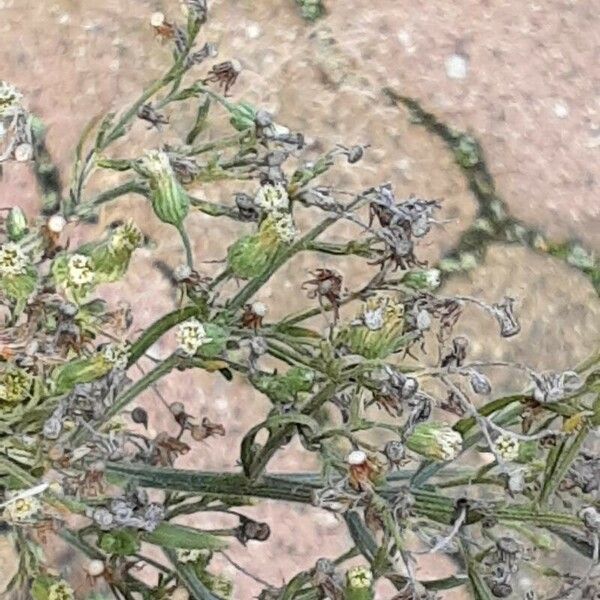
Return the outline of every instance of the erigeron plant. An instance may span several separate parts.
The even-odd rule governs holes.
[[[591,437],[600,422],[599,354],[563,373],[539,373],[522,364],[471,360],[468,339],[460,335],[463,306],[472,303],[496,323],[500,340],[520,334],[515,300],[506,297],[491,305],[469,297],[451,297],[440,291],[440,272],[417,258],[418,244],[438,222],[440,202],[412,197],[399,200],[388,183],[347,194],[318,180],[341,160],[352,164],[362,159],[364,146],[337,147],[316,158],[303,149],[303,136],[276,123],[270,113],[229,96],[241,69],[236,61],[216,62],[214,46],[196,42],[207,15],[205,0],[184,0],[186,23],[156,12],[150,26],[173,47],[173,64],[131,105],[92,124],[78,146],[70,189],[62,194],[43,143],[43,126],[26,108],[26,99],[7,82],[0,85],[3,161],[29,160],[39,180],[43,196],[39,215],[29,219],[17,205],[5,213],[0,234],[0,298],[5,316],[0,335],[0,466],[3,518],[20,555],[19,568],[7,592],[17,598],[63,600],[81,596],[73,583],[43,560],[44,537],[57,535],[87,557],[91,598],[210,600],[244,597],[213,564],[231,545],[266,542],[273,526],[247,517],[243,508],[263,499],[310,504],[341,517],[353,541],[344,555],[318,559],[313,566],[276,583],[262,582],[261,600],[383,599],[378,585],[387,578],[397,599],[432,599],[460,587],[468,598],[591,598],[600,592],[598,573],[600,518],[597,508],[600,468]],[[148,199],[148,215],[174,227],[181,240],[185,263],[172,272],[178,305],[141,332],[133,332],[131,310],[122,304],[112,307],[98,295],[98,286],[120,281],[145,238],[136,224],[128,221],[77,247],[66,247],[64,230],[95,219],[100,208],[130,192]],[[170,372],[200,369],[226,380],[239,376],[270,400],[272,408],[244,436],[239,453],[230,458],[241,467],[227,473],[178,469],[178,457],[211,436],[226,436],[227,424],[214,423],[176,398],[168,404],[176,434],[156,422],[159,433],[149,434],[149,416],[136,400]],[[359,258],[370,279],[359,289],[346,290],[343,273],[323,265],[294,286],[306,294],[305,309],[271,321],[267,305],[254,297],[281,267],[299,252]],[[222,269],[214,278],[203,275],[185,224],[191,212],[249,222],[253,232],[231,241]],[[145,150],[126,158],[113,156],[113,142],[125,137],[136,118],[167,127],[169,112],[185,102],[194,105],[196,117],[180,145]],[[273,475],[268,464],[295,438],[320,461],[318,472]],[[189,191],[191,184],[223,180],[245,182],[230,205],[196,199]],[[447,555],[455,566],[453,575],[422,581],[416,567],[422,553]],[[236,522],[230,529],[207,530],[178,523],[178,516],[223,512]],[[179,347],[140,376],[150,348],[172,329]],[[91,197],[87,182],[100,169],[123,173],[124,181]],[[516,387],[509,395],[496,394],[486,373],[495,369],[510,370]],[[570,548],[585,557],[576,573],[560,571],[556,552]],[[218,109],[228,115],[232,131],[218,138],[211,134],[211,118]],[[349,239],[343,243],[326,238],[330,226],[346,222]],[[307,210],[321,215],[309,229],[298,225]],[[148,552],[149,544],[162,550],[163,561]],[[524,589],[520,573],[538,583]],[[145,425],[144,435],[130,424]]]

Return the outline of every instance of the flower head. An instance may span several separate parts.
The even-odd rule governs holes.
[[[202,345],[213,341],[207,335],[204,327],[196,318],[191,318],[180,325],[176,334],[178,345],[184,352],[190,356],[193,356]]]
[[[507,461],[515,461],[519,456],[520,445],[518,439],[508,434],[500,435],[495,442],[495,450],[501,458]]]
[[[12,85],[4,81],[0,81],[0,118],[10,116],[14,113],[15,109],[19,107],[23,95]]]
[[[4,517],[8,520],[16,523],[29,521],[32,517],[41,511],[42,506],[40,501],[34,496],[23,498],[19,498],[9,502],[6,507],[4,513]]]
[[[131,220],[119,226],[115,229],[110,237],[110,241],[109,244],[112,251],[117,252],[123,251],[131,252],[140,246],[143,241],[143,235],[141,231],[134,222]]]
[[[15,369],[9,369],[0,373],[0,404],[16,404],[25,401],[28,397],[31,391],[32,383],[32,378],[25,370],[13,368]]]
[[[51,585],[48,591],[48,600],[75,600],[74,592],[70,585],[64,580],[61,580],[56,582]]]
[[[460,434],[445,423],[426,422],[416,425],[413,431],[406,441],[406,444],[409,449],[423,456],[434,460],[447,461],[455,459],[462,449],[462,438]]]
[[[390,297],[383,295],[377,295],[367,299],[362,308],[357,318],[340,331],[338,342],[352,352],[370,358],[383,358],[398,350],[402,344],[404,325],[404,306]]]
[[[277,216],[275,223],[276,230],[279,240],[283,243],[288,244],[292,243],[298,234],[298,230],[296,228],[291,215],[289,214],[282,214]]]
[[[207,556],[208,551],[201,549],[177,549],[176,552],[177,561],[183,564],[190,563],[196,563]]]
[[[68,277],[73,286],[80,287],[93,283],[94,279],[94,271],[91,259],[87,256],[80,254],[73,254],[68,261]]]
[[[286,188],[281,184],[266,184],[260,188],[255,198],[255,204],[266,212],[285,212],[289,207],[289,199]]]
[[[26,272],[28,260],[27,256],[20,246],[13,242],[9,242],[0,246],[0,275],[7,277],[11,277],[23,274]]]
[[[348,570],[347,575],[348,586],[353,590],[362,589],[367,589],[371,587],[373,583],[373,575],[371,570],[369,567],[360,565],[352,568]]]
[[[129,351],[129,344],[122,342],[124,343],[110,343],[103,347],[102,354],[106,360],[117,369],[125,369],[128,363]]]

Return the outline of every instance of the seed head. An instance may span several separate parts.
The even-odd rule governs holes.
[[[50,217],[47,222],[47,226],[50,231],[54,233],[58,234],[62,232],[66,224],[65,218],[62,215],[56,214]]]

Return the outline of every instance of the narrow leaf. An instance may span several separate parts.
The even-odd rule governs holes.
[[[226,542],[220,538],[209,533],[185,526],[163,522],[152,532],[146,532],[141,536],[144,541],[166,548],[177,549],[198,549],[221,550],[227,547]]]

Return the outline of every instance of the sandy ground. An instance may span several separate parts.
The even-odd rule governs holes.
[[[577,237],[596,250],[600,249],[600,205],[598,191],[600,141],[599,0],[549,0],[542,2],[471,0],[418,3],[401,0],[329,0],[329,15],[313,26],[300,19],[293,0],[214,0],[204,38],[219,45],[221,59],[236,57],[245,67],[233,95],[266,107],[292,128],[306,132],[313,151],[320,147],[314,142],[371,144],[369,155],[355,170],[342,170],[337,183],[346,189],[358,189],[391,180],[399,196],[413,194],[444,199],[444,217],[451,220],[424,252],[433,260],[456,241],[474,215],[475,203],[445,147],[384,101],[380,88],[386,84],[417,98],[442,118],[479,135],[500,190],[515,215],[557,237]],[[0,0],[0,76],[18,85],[49,128],[48,143],[66,177],[79,130],[94,116],[131,99],[167,65],[168,50],[156,44],[148,24],[149,14],[158,9],[177,16],[177,2],[142,0],[127,4],[118,1],[66,0]],[[563,264],[518,248],[495,247],[481,267],[448,283],[446,290],[496,300],[506,292],[520,298],[524,332],[515,340],[500,345],[490,340],[490,324],[475,317],[460,330],[471,337],[477,356],[527,361],[534,367],[549,369],[570,367],[596,347],[600,338],[600,302],[586,279]],[[309,508],[286,509],[267,503],[247,512],[271,522],[273,534],[268,543],[230,551],[233,557],[276,585],[320,556],[334,557],[348,546],[345,530],[334,518]],[[198,449],[180,464],[205,469],[234,467],[236,447],[247,427],[261,420],[268,404],[241,381],[225,387],[218,377],[174,375],[160,385],[167,398],[184,400],[192,413],[227,423],[228,436]],[[105,213],[104,222],[125,214],[136,216],[145,232],[156,241],[157,250],[139,252],[124,283],[112,289],[136,300],[135,327],[141,327],[172,306],[167,284],[150,264],[157,255],[173,266],[182,260],[178,240],[171,229],[148,219],[143,200],[130,198]],[[199,261],[224,257],[227,235],[241,226],[220,221],[217,231],[207,217],[192,215],[189,225]],[[275,314],[303,302],[294,274],[310,265],[302,258],[280,272],[260,295]],[[0,186],[0,205],[35,206],[35,189],[25,167],[10,165]],[[294,444],[273,465],[280,470],[310,468],[312,461]],[[134,133],[136,148],[120,148],[125,155],[169,141],[137,124]],[[259,589],[251,580],[224,566],[236,580],[238,599],[251,598]],[[231,190],[213,186],[193,190],[208,199],[229,200]],[[144,397],[155,428],[165,416],[154,395]],[[423,566],[422,577],[444,576],[439,561]],[[350,282],[360,278],[348,260],[337,263]],[[155,349],[166,354],[170,339]],[[81,567],[64,564],[77,576]]]

